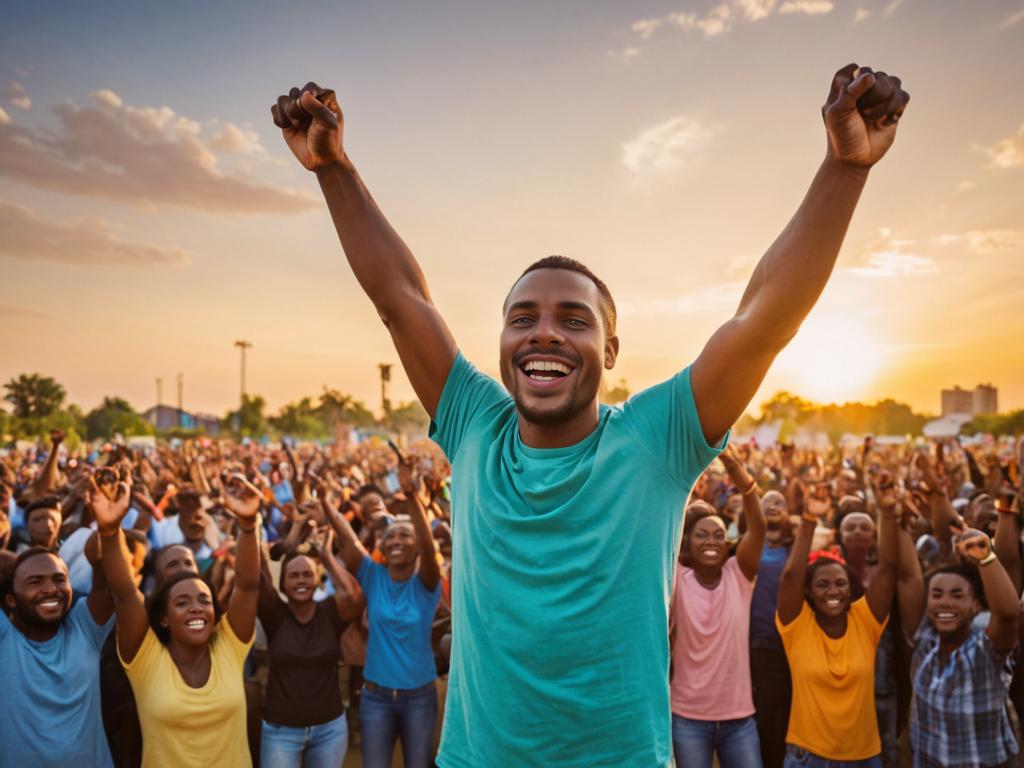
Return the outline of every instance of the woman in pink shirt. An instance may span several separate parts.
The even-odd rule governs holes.
[[[710,768],[716,751],[721,768],[761,768],[760,747],[753,706],[749,661],[749,622],[751,601],[766,530],[756,485],[729,447],[720,456],[732,481],[742,493],[746,532],[737,548],[735,557],[730,557],[726,524],[710,505],[697,501],[688,507],[684,523],[681,564],[676,571],[672,608],[672,648],[673,676],[671,682],[672,735],[676,764],[680,768]]]

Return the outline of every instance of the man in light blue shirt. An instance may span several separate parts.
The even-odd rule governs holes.
[[[93,587],[88,598],[71,607],[72,592],[65,563],[55,554],[38,546],[20,554],[13,570],[11,591],[5,597],[5,614],[0,616],[0,669],[4,669],[4,715],[0,719],[0,756],[5,764],[35,768],[62,768],[69,765],[113,766],[101,719],[99,656],[103,643],[113,624],[113,609],[101,568],[93,568]]]
[[[794,335],[826,284],[869,169],[888,150],[907,100],[898,79],[850,65],[837,72],[824,110],[829,149],[801,207],[759,263],[735,315],[714,334],[694,364],[616,408],[601,406],[598,395],[603,372],[614,367],[619,350],[615,306],[608,288],[585,265],[560,256],[536,261],[518,278],[504,302],[500,350],[501,385],[476,370],[463,358],[447,325],[433,304],[421,268],[374,202],[342,145],[343,121],[334,92],[310,83],[279,98],[271,113],[300,164],[316,173],[350,266],[388,329],[409,379],[433,421],[432,434],[453,463],[452,661],[439,766],[665,766],[672,762],[668,689],[668,599],[684,504],[695,479],[723,446],[730,426],[751,400],[776,355]]]

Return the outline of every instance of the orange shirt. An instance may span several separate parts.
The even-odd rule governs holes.
[[[776,622],[790,666],[793,692],[787,742],[830,760],[864,760],[880,754],[881,748],[875,708],[874,681],[876,651],[886,622],[877,622],[864,597],[852,602],[848,613],[846,634],[836,639],[828,637],[818,624],[812,609],[805,601],[798,617],[788,625],[783,625],[776,614]]]

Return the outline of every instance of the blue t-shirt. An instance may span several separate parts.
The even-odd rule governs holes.
[[[693,483],[725,442],[714,448],[705,442],[691,391],[689,369],[615,407],[601,406],[597,429],[579,443],[560,449],[535,449],[522,444],[514,402],[498,383],[477,371],[459,353],[446,382],[430,432],[452,462],[453,582],[453,649],[444,727],[438,762],[440,766],[666,766],[672,759],[668,674],[668,606],[684,507]]]
[[[364,557],[356,574],[366,598],[369,628],[364,679],[384,687],[398,689],[414,689],[425,685],[436,679],[436,668],[431,643],[431,627],[440,595],[440,581],[433,591],[428,591],[417,573],[405,581],[395,581],[389,575],[386,567],[374,562],[368,557]]]
[[[751,604],[750,629],[750,643],[753,648],[783,650],[781,639],[776,626],[775,620],[781,576],[789,555],[789,546],[772,547],[766,545],[763,549]]]
[[[3,714],[0,718],[0,762],[6,765],[40,768],[64,768],[71,765],[111,767],[112,762],[101,718],[99,655],[106,637],[114,623],[112,618],[102,626],[95,623],[86,600],[80,600],[70,610],[56,635],[46,642],[31,641],[11,623],[6,615],[0,614],[0,669],[3,675]]]

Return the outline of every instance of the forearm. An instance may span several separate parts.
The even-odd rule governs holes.
[[[138,595],[130,565],[130,556],[123,531],[119,527],[114,531],[101,531],[102,567],[106,581],[114,597],[116,603],[125,603],[135,599]]]
[[[832,271],[849,224],[868,175],[868,169],[826,159],[821,165],[796,213],[759,262],[742,298],[738,315],[755,317],[759,331],[759,343],[781,348],[795,334],[822,291]]]
[[[907,639],[912,640],[920,623],[924,607],[924,585],[922,572],[912,537],[907,530],[900,528],[897,531],[897,592],[902,628]]]
[[[350,571],[355,572],[366,555],[366,550],[346,518],[338,511],[330,507],[324,502],[325,512],[337,538],[342,558],[346,566]]]
[[[407,495],[409,499],[410,515],[416,535],[420,559],[420,578],[430,588],[436,584],[440,576],[439,566],[437,562],[437,551],[434,541],[433,534],[426,516],[425,510],[417,494],[414,492]]]
[[[353,166],[334,164],[318,168],[316,173],[346,257],[358,282],[374,304],[386,324],[392,319],[396,305],[413,297],[430,300],[425,278],[412,253],[384,216]]]
[[[802,519],[780,580],[778,607],[779,618],[785,623],[789,623],[799,615],[804,597],[804,582],[808,558],[816,526],[814,520]]]
[[[236,576],[235,589],[256,591],[259,587],[259,579],[260,559],[258,538],[259,522],[259,515],[254,521],[246,521],[245,528],[240,522],[235,554],[235,568]]]
[[[984,589],[985,597],[993,618],[997,618],[1005,622],[1016,621],[1018,616],[1018,598],[1016,589],[1006,571],[997,559],[978,568]]]
[[[1018,517],[1016,513],[1000,512],[993,544],[993,550],[1015,586],[1015,592],[1020,593],[1021,566]]]
[[[53,444],[43,468],[39,476],[33,484],[33,490],[36,495],[41,495],[54,492],[57,488],[59,480],[59,473],[57,461],[59,450],[59,444]]]

